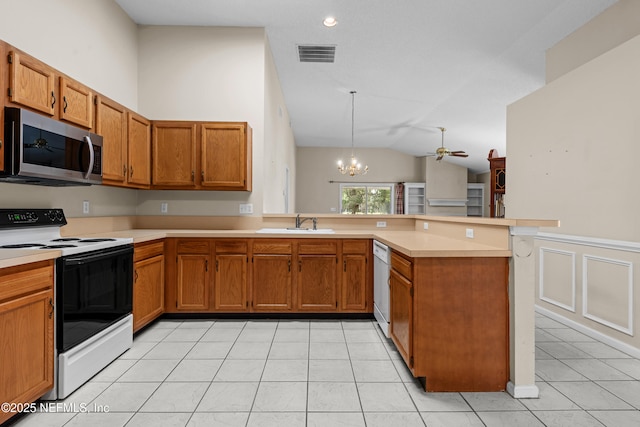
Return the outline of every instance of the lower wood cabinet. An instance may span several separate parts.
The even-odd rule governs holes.
[[[53,292],[54,272],[53,261],[44,261],[0,270],[0,343],[0,402],[23,404],[33,402],[53,388],[54,340],[54,296]],[[0,424],[15,414],[10,412],[0,412]]]
[[[372,287],[371,242],[367,239],[352,239],[343,241],[339,239],[238,239],[175,238],[166,240],[166,262],[165,311],[170,313],[187,312],[319,312],[346,312],[361,313],[372,312]]]
[[[273,312],[292,311],[294,307],[294,295],[292,265],[293,251],[293,242],[289,241],[260,239],[253,242],[251,300],[251,310],[258,312]]]
[[[165,304],[164,293],[165,282],[164,279],[165,265],[164,258],[164,241],[155,241],[150,243],[136,244],[134,248],[134,270],[133,293],[133,331],[137,331],[161,315],[164,311]]]
[[[297,308],[302,311],[338,311],[337,270],[338,259],[337,240],[302,240],[298,245],[298,265],[296,277],[297,291]]]
[[[399,351],[415,377],[424,377],[426,391],[498,391],[505,390],[509,375],[508,258],[408,258],[393,251],[391,259],[390,290],[390,334]]]
[[[214,292],[214,309],[218,311],[245,312],[249,310],[249,305],[247,292],[248,280],[248,257],[247,253],[249,244],[245,241],[231,240],[215,240],[215,269]]]

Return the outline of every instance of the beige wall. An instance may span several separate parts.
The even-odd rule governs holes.
[[[291,213],[295,210],[296,164],[295,160],[296,148],[288,114],[272,54],[267,41],[266,45],[265,66],[265,146],[270,148],[264,151],[264,181],[269,184],[264,186],[263,213]],[[285,194],[287,170],[289,179],[288,188],[288,199],[285,204]]]
[[[340,206],[340,182],[353,183],[367,182],[372,183],[424,182],[424,163],[422,159],[387,149],[357,149],[355,154],[357,158],[369,167],[369,171],[366,175],[353,177],[340,174],[337,169],[337,160],[350,161],[350,149],[338,148],[328,148],[298,147],[296,159],[296,212],[315,213],[338,213]],[[328,181],[337,181],[332,184]]]
[[[426,185],[426,197],[428,201],[426,209],[426,214],[431,215],[447,215],[466,216],[466,205],[458,206],[436,206],[436,204],[441,204],[444,200],[448,200],[452,203],[458,204],[462,201],[466,201],[467,197],[467,183],[468,175],[467,168],[462,167],[449,162],[445,159],[438,161],[433,157],[426,157],[425,167]]]
[[[560,229],[542,230],[536,241],[535,249],[538,255],[536,303],[539,310],[636,356],[640,356],[640,339],[637,335],[640,315],[640,276],[634,273],[639,267],[640,240],[637,213],[640,209],[635,173],[640,153],[638,118],[640,106],[640,36],[636,36],[557,78],[541,89],[508,107],[507,120],[508,191],[505,197],[508,217],[531,217],[560,219]],[[581,42],[588,43],[592,34],[587,32]]]
[[[3,0],[1,13],[4,18],[0,27],[0,39],[41,60],[73,78],[95,89],[132,109],[137,109],[137,61],[138,51],[136,26],[115,2],[108,0],[72,0],[60,1],[36,0]],[[99,186],[62,188],[0,183],[0,208],[42,208],[55,207],[64,208],[68,217],[85,216],[82,212],[82,200],[90,201],[90,216],[130,215],[136,212],[136,192],[132,190],[111,188]],[[53,35],[51,28],[56,29]]]
[[[80,1],[70,0],[53,2],[44,0],[4,1],[13,18],[0,25],[0,38],[10,43],[98,91],[151,119],[231,121],[248,121],[253,129],[253,192],[140,191],[97,186],[66,189],[0,183],[2,207],[64,207],[68,216],[82,216],[82,200],[91,201],[90,216],[145,214],[159,215],[161,202],[169,202],[169,213],[189,215],[238,215],[240,203],[253,203],[254,214],[284,212],[284,169],[289,166],[291,185],[289,205],[295,204],[295,145],[279,81],[263,28],[137,27],[113,0]],[[56,25],[56,38],[46,31],[34,31],[33,28],[48,28],[52,22],[65,22],[74,21],[74,26]]]
[[[549,82],[580,66],[628,40],[640,34],[640,1],[634,0],[619,0],[588,23],[546,51],[546,81]]]

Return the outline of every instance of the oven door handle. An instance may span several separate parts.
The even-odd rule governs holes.
[[[133,253],[133,248],[129,247],[108,251],[107,252],[101,251],[97,253],[90,255],[82,255],[70,257],[65,257],[64,262],[65,266],[71,266],[82,265],[93,262],[115,257],[129,253]]]
[[[88,136],[84,136],[84,139],[88,145],[90,157],[89,158],[89,164],[88,168],[87,173],[84,178],[89,179],[93,170],[95,158],[95,155],[93,145],[90,136],[86,135]]]

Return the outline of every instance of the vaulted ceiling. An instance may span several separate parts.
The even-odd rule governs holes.
[[[488,170],[487,153],[494,147],[503,156],[506,151],[506,106],[544,85],[545,51],[612,4],[614,0],[226,0],[115,0],[137,24],[159,25],[265,27],[273,54],[297,146],[351,147],[351,91],[355,89],[355,147],[390,148],[420,157],[433,152],[441,145],[441,134],[437,127],[445,127],[444,145],[452,150],[466,150],[469,158],[446,158],[477,173]],[[298,45],[335,45],[335,61],[331,63],[299,62]],[[330,29],[321,22],[328,16],[336,17],[338,24]]]

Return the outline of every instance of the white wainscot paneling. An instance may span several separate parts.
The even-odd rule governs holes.
[[[629,335],[633,336],[633,262],[590,255],[583,255],[583,284],[583,316],[594,321]]]
[[[568,251],[543,247],[539,247],[539,299],[561,308],[575,313],[576,309],[576,272],[575,263],[576,253]]]

